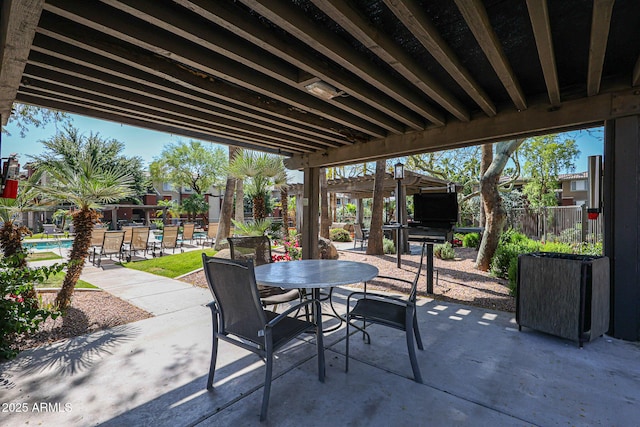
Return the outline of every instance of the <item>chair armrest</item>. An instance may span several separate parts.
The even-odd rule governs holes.
[[[403,282],[408,284],[412,286],[413,282],[409,280],[401,278],[388,276],[380,275],[379,275],[374,278],[370,280],[373,281],[374,281],[378,279],[383,279],[397,281]]]
[[[353,292],[348,295],[347,300],[347,307],[350,301],[353,296],[357,296],[359,295],[363,297],[379,300],[387,300],[396,303],[400,305],[406,305],[410,302],[403,298],[390,295],[369,292],[357,291],[358,292]]]
[[[269,328],[274,326],[281,321],[291,313],[307,305],[313,304],[317,304],[317,307],[320,313],[321,312],[321,308],[319,300],[315,299],[309,299],[311,300],[306,300],[289,308],[270,321],[265,325],[265,328]]]
[[[219,312],[217,302],[216,304],[215,300],[210,302],[209,303],[205,305],[210,308],[212,312],[217,313]]]

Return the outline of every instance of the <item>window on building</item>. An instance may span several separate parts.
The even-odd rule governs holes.
[[[587,189],[587,180],[575,180],[571,181],[571,191],[586,191]]]
[[[172,191],[173,189],[172,185],[169,183],[163,183],[163,191]]]

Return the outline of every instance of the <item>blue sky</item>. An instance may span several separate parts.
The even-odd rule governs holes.
[[[124,154],[130,157],[139,155],[147,164],[159,156],[164,146],[173,143],[190,140],[188,138],[107,121],[90,118],[78,115],[72,115],[73,125],[85,133],[99,133],[103,138],[116,139],[124,143],[125,147]],[[2,135],[2,156],[6,156],[11,153],[18,153],[21,165],[29,160],[29,155],[36,155],[42,152],[42,145],[39,141],[48,139],[56,133],[56,126],[52,123],[43,128],[32,127],[23,139],[17,128],[10,124],[6,127],[12,136]],[[581,153],[576,165],[575,172],[582,172],[587,170],[587,158],[591,155],[603,154],[603,132],[601,128],[588,131],[573,131],[562,135],[566,138],[576,139]]]

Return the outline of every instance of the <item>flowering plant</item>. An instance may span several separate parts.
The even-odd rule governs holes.
[[[49,317],[55,318],[58,313],[45,308],[34,291],[34,284],[44,282],[52,274],[62,271],[64,264],[57,264],[50,267],[24,268],[19,261],[27,255],[23,251],[13,256],[0,258],[0,360],[14,358],[17,354],[17,342],[22,335],[27,335],[37,331],[41,322],[45,321]]]
[[[283,255],[273,254],[272,257],[272,261],[274,262],[291,261],[291,258],[288,253],[286,253]]]
[[[300,246],[299,241],[294,237],[293,239],[289,238],[284,241],[283,243],[286,254],[290,257],[291,260],[298,260],[302,259],[302,250]]]

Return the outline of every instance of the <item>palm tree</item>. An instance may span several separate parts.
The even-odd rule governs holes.
[[[20,188],[16,199],[0,198],[0,221],[4,222],[0,230],[0,245],[2,249],[4,257],[9,258],[14,255],[23,252],[22,239],[24,235],[30,235],[31,231],[26,227],[21,225],[16,225],[15,220],[28,208],[32,209],[35,205],[36,193],[34,186],[41,178],[41,173],[35,173],[26,181],[19,182]],[[20,264],[15,267],[26,267],[26,257],[21,257]]]
[[[73,205],[76,209],[73,214],[72,222],[76,233],[69,258],[69,265],[61,289],[56,297],[55,304],[59,310],[64,310],[70,305],[75,286],[82,272],[90,245],[92,229],[101,216],[97,209],[104,203],[113,203],[133,195],[133,178],[118,168],[105,168],[96,160],[94,150],[82,150],[76,154],[74,165],[67,163],[64,158],[51,157],[39,159],[38,168],[48,174],[51,182],[45,186],[38,187],[40,192],[44,199],[53,202],[67,202]]]
[[[282,158],[264,153],[258,153],[242,150],[229,165],[229,169],[230,175],[238,179],[246,180],[245,186],[245,192],[253,201],[253,214],[255,220],[265,219],[266,215],[265,201],[270,188],[274,185],[275,178],[285,171]]]

